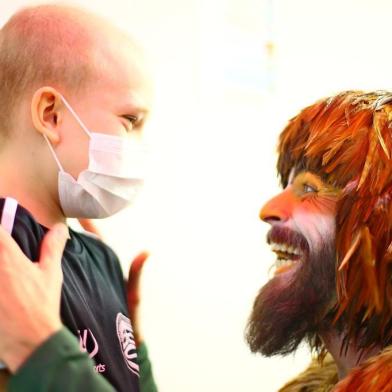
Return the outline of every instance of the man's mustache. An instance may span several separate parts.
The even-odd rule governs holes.
[[[268,244],[275,243],[283,243],[300,250],[303,254],[308,255],[310,247],[308,242],[304,235],[301,233],[285,227],[280,225],[275,225],[268,231],[266,240]]]

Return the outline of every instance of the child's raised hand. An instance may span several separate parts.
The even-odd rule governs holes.
[[[14,373],[36,348],[54,333],[61,329],[62,325],[60,318],[60,300],[63,278],[61,266],[61,260],[68,234],[68,230],[64,224],[56,224],[45,236],[42,242],[39,261],[35,263],[28,259],[11,236],[0,225],[0,285],[2,293],[0,297],[0,360],[4,361],[10,371]]]
[[[132,262],[129,271],[127,287],[127,295],[129,312],[131,321],[134,331],[134,335],[136,346],[139,346],[143,340],[140,329],[139,316],[140,290],[140,279],[142,270],[145,262],[149,256],[148,252],[141,252]]]

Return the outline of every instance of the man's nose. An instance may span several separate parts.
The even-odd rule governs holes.
[[[260,219],[268,223],[272,224],[275,222],[283,222],[288,220],[292,216],[292,212],[294,207],[294,196],[291,189],[287,188],[279,194],[268,201],[261,209],[259,215]]]

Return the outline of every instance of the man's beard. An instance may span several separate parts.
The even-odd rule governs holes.
[[[246,338],[252,352],[259,352],[266,356],[270,356],[279,354],[283,355],[293,352],[304,339],[312,341],[321,330],[326,322],[327,315],[335,301],[335,250],[334,239],[328,238],[326,243],[319,245],[317,251],[311,251],[306,239],[300,234],[284,228],[275,227],[269,232],[269,237],[286,238],[285,242],[299,246],[305,251],[305,255],[287,272],[276,275],[261,289],[255,300],[252,312],[246,330]],[[329,314],[328,321],[332,322]]]

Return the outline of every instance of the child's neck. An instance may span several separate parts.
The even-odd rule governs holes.
[[[35,166],[30,160],[34,158],[30,151],[26,155],[26,151],[18,151],[18,149],[13,149],[11,145],[10,147],[2,150],[0,156],[0,197],[13,197],[25,208],[32,214],[36,221],[44,226],[49,228],[58,222],[66,222],[59,205],[57,195],[53,197],[43,175],[38,175],[35,170]]]

